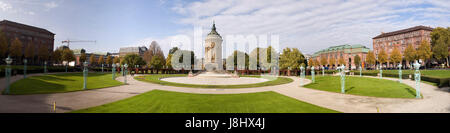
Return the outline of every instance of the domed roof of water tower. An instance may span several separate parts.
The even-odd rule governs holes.
[[[213,25],[211,31],[208,35],[208,36],[212,35],[216,35],[220,37],[221,38],[222,38],[218,32],[216,31],[215,22],[216,21],[213,21]]]

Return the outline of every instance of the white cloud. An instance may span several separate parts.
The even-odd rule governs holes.
[[[171,9],[184,16],[178,22],[182,24],[195,25],[203,26],[207,32],[214,18],[219,32],[222,36],[229,34],[280,34],[281,47],[296,47],[306,53],[310,54],[314,52],[335,45],[348,44],[362,44],[372,48],[372,38],[382,32],[388,32],[418,25],[422,25],[435,27],[440,26],[450,26],[450,1],[446,0],[431,0],[427,1],[417,0],[304,0],[300,1],[296,0],[207,0],[205,1],[179,4]]]
[[[11,4],[0,1],[0,7],[1,11],[5,12],[11,10],[9,9],[13,9],[12,8]]]
[[[45,3],[44,6],[48,9],[50,9],[55,8],[59,6],[55,1],[50,1],[52,2]]]

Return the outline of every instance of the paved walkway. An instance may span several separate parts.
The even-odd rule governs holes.
[[[166,86],[144,82],[134,80],[131,76],[127,78],[129,85],[125,85],[101,89],[75,92],[50,94],[22,95],[0,95],[0,112],[39,112],[46,113],[51,112],[53,104],[56,100],[57,112],[64,112],[86,108],[101,105],[137,95],[155,89],[180,92],[206,94],[227,94],[250,93],[268,91],[274,91],[287,96],[316,105],[344,112],[368,112],[368,113],[380,111],[381,112],[450,112],[450,95],[448,88],[440,89],[434,86],[422,83],[421,86],[424,99],[410,99],[388,98],[380,98],[342,94],[317,90],[300,87],[300,79],[297,77],[291,77],[295,81],[287,84],[254,88],[232,89],[204,89],[180,87]],[[404,80],[405,84],[413,86],[414,82],[410,80]],[[20,75],[13,78],[13,80],[17,80],[21,77]],[[310,83],[310,80],[304,79],[305,84]],[[123,77],[120,77],[116,79],[123,82]],[[4,79],[0,79],[0,83],[4,84]],[[396,80],[390,78],[383,79]]]

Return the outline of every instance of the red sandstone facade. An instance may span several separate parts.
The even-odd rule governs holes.
[[[46,45],[50,54],[53,50],[54,46],[54,36],[55,34],[45,29],[18,23],[6,20],[2,20],[4,21],[0,21],[0,31],[2,31],[5,35],[8,40],[9,47],[10,46],[12,41],[16,38],[18,38],[22,43],[22,53],[26,52],[25,51],[25,48],[30,44],[34,45],[35,51],[34,50],[35,57],[31,60],[37,60],[36,54],[37,55],[38,54],[38,50],[40,46]],[[34,62],[35,61],[31,61],[30,63]]]
[[[316,60],[320,62],[321,58],[324,57],[327,59],[327,64],[322,64],[323,67],[327,67],[328,69],[332,69],[337,67],[338,66],[343,65],[338,63],[339,59],[339,58],[343,58],[345,63],[343,64],[345,65],[347,69],[358,69],[360,65],[365,68],[364,64],[367,54],[368,53],[370,49],[362,45],[358,44],[354,45],[350,45],[346,44],[347,45],[343,45],[333,46],[326,49],[321,50],[317,52],[312,55],[312,59]],[[355,64],[354,59],[357,54],[360,58],[361,64]],[[336,61],[333,63],[330,62],[333,57]],[[330,65],[332,64],[336,64],[334,65]]]
[[[429,42],[431,41],[431,36],[430,34],[433,29],[434,28],[423,26],[417,26],[411,28],[395,31],[387,33],[382,33],[379,35],[373,38],[373,47],[376,57],[378,57],[378,54],[383,48],[389,56],[394,48],[394,47],[398,47],[402,54],[403,56],[404,51],[409,44],[412,44],[416,50],[419,46],[422,40],[425,40]],[[388,67],[393,67],[393,64],[388,63]]]

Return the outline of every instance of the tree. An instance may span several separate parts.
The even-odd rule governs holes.
[[[166,60],[166,64],[165,65],[170,69],[172,69],[172,63],[171,65],[172,56],[174,55],[170,54],[169,54]]]
[[[25,49],[25,53],[24,54],[25,58],[33,60],[34,58],[35,52],[34,54],[35,48],[32,42],[29,42],[26,47]]]
[[[329,62],[330,67],[334,67],[332,66],[336,65],[336,58],[332,57],[331,57],[329,61]]]
[[[79,56],[79,60],[80,64],[82,64],[86,61],[86,57],[87,58],[85,53],[81,53],[80,58]]]
[[[11,45],[10,50],[9,48],[10,52],[9,52],[11,56],[15,57],[17,59],[21,57],[23,55],[22,51],[23,45],[22,47],[22,42],[17,38],[15,38]]]
[[[174,47],[169,50],[169,54],[173,54],[178,50],[180,49],[178,47]]]
[[[53,50],[52,57],[53,61],[56,63],[60,63],[62,58],[62,48],[57,48],[54,52]]]
[[[387,62],[388,60],[388,56],[384,48],[382,48],[378,55],[378,61],[380,64],[381,65]]]
[[[417,51],[418,58],[422,60],[423,60],[424,63],[428,62],[428,61],[431,57],[433,54],[431,50],[431,46],[429,42],[425,40],[422,40],[422,41]]]
[[[312,59],[314,58],[309,58],[308,61],[308,65],[311,66],[311,67],[316,65],[314,60]]]
[[[67,63],[68,63],[75,60],[75,56],[73,52],[73,51],[68,48],[64,49],[63,50],[62,55],[62,59],[63,61],[67,61]]]
[[[244,64],[245,67],[248,67],[249,65],[249,55],[246,53],[236,50],[235,50],[232,55],[228,56],[226,61],[227,61],[226,63],[231,66],[235,66],[233,67],[236,68],[238,67],[238,64]],[[244,59],[245,58],[243,62],[240,61],[243,61],[238,59],[238,55],[244,55]],[[228,62],[229,61],[231,62]]]
[[[95,59],[95,55],[93,54],[92,53],[89,59],[90,66],[91,65],[95,65],[96,63]]]
[[[47,45],[40,44],[38,50],[38,60],[41,61],[45,61],[49,59],[49,50]]]
[[[116,57],[113,59],[113,63],[115,63],[113,64],[120,63],[120,58]]]
[[[354,58],[354,64],[359,67],[361,64],[361,59],[359,55],[356,55]]]
[[[298,50],[300,49],[295,48],[289,49],[291,48],[285,48],[284,50],[283,48],[283,52],[280,56],[279,62],[280,64],[281,69],[286,69],[290,67],[293,69],[298,68],[300,67],[302,63],[305,63],[305,59],[303,54]]]
[[[417,56],[416,51],[413,46],[412,44],[409,44],[405,50],[404,52],[404,56],[407,63],[408,61],[408,65],[409,64],[413,61],[417,59]]]
[[[103,55],[99,56],[99,57],[97,61],[98,64],[101,65],[99,64],[104,64],[104,56]]]
[[[123,65],[126,64],[130,67],[135,67],[137,65],[145,65],[146,63],[143,59],[143,58],[136,54],[128,54],[122,59],[124,60],[120,63]]]
[[[390,57],[390,61],[394,63],[395,66],[396,64],[401,62],[402,60],[402,56],[400,50],[396,47],[394,47],[393,51],[391,53]]]
[[[447,49],[450,47],[450,27],[447,28],[447,29],[440,27],[438,27],[434,29],[433,30],[431,33],[431,41],[433,56],[441,63],[443,59],[447,59],[447,67],[448,65],[448,59],[449,53]]]
[[[107,64],[110,65],[114,62],[113,61],[112,56],[108,55],[106,61]]]
[[[153,68],[157,70],[157,74],[158,72],[158,70],[162,68],[165,64],[165,60],[164,57],[163,57],[159,55],[155,55],[152,59],[150,63],[151,66],[153,66]]]
[[[367,59],[366,60],[369,65],[375,65],[376,64],[376,60],[375,55],[373,51],[369,51],[367,55]]]
[[[319,60],[321,59],[315,59],[314,61],[316,62],[314,64],[319,67],[320,67],[320,61]]]
[[[3,59],[8,51],[8,41],[6,37],[2,31],[0,29],[0,58],[1,58]]]
[[[338,60],[339,65],[345,64],[344,65],[346,64],[344,57],[343,59],[343,56],[340,56]]]
[[[320,60],[320,64],[323,66],[326,66],[328,64],[328,60],[326,56],[321,56]]]
[[[144,53],[143,59],[144,59],[149,65],[152,59],[152,57],[156,56],[157,55],[163,57],[161,58],[165,58],[164,55],[164,54],[159,45],[156,41],[152,41],[150,47],[149,45],[149,50]]]

